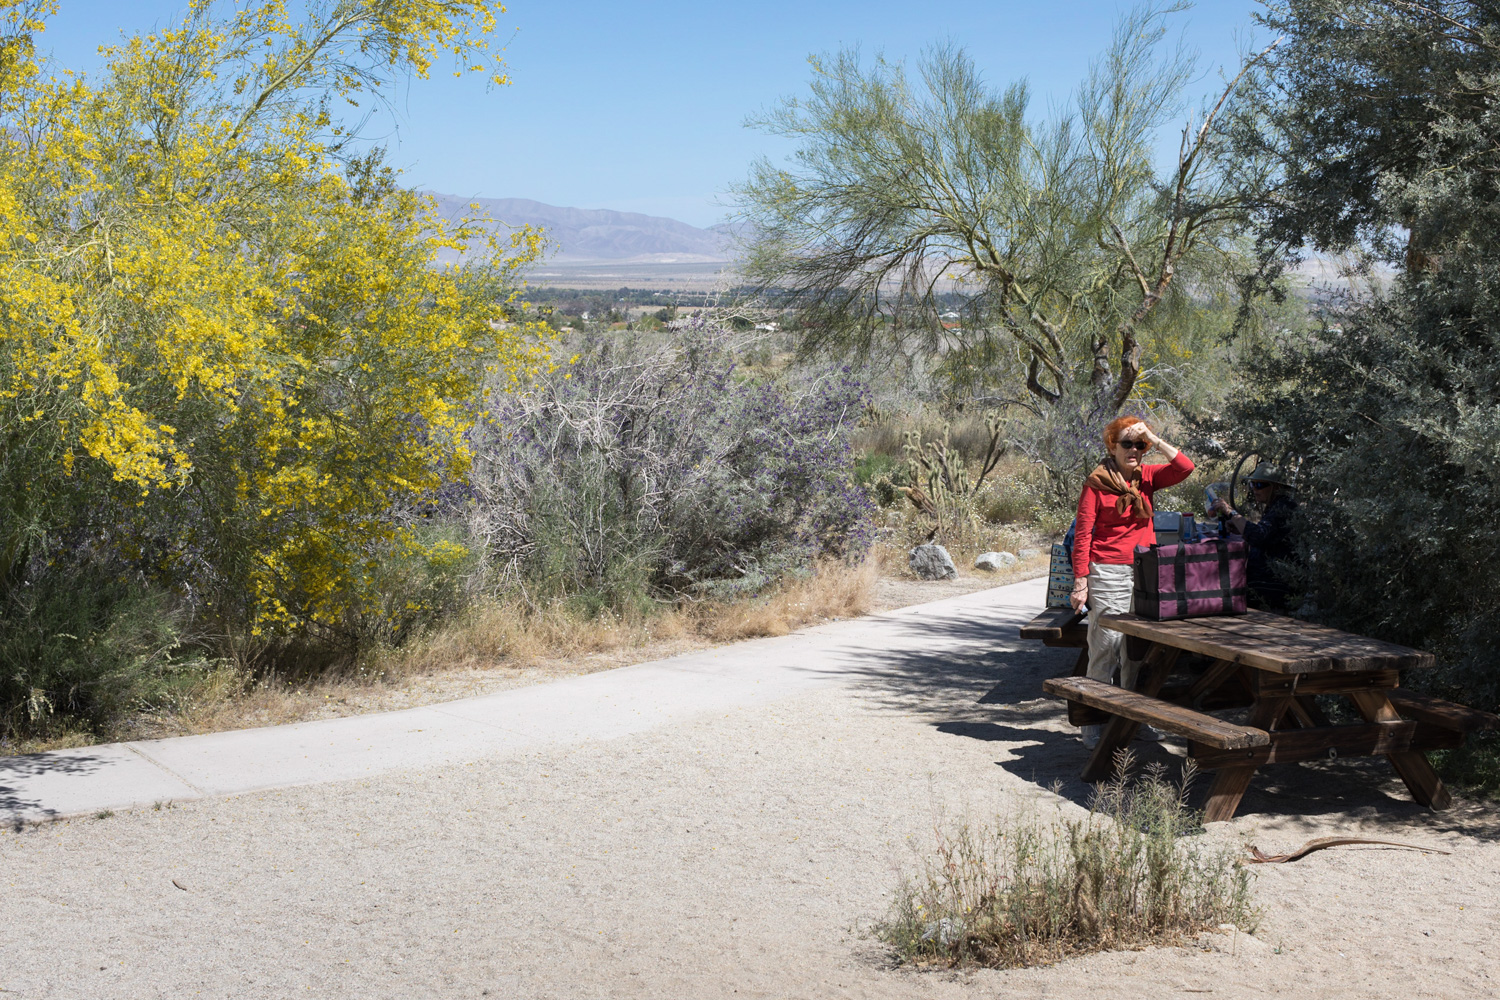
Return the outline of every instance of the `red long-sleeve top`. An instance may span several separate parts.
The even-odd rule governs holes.
[[[1151,518],[1137,520],[1131,512],[1121,516],[1116,509],[1117,497],[1086,485],[1083,489],[1078,503],[1073,552],[1073,568],[1076,576],[1088,575],[1090,563],[1113,564],[1132,564],[1135,546],[1155,544],[1155,536]],[[1155,491],[1184,481],[1194,471],[1194,463],[1180,450],[1171,463],[1142,466],[1141,492],[1150,499]]]

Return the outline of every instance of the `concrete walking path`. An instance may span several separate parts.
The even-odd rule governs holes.
[[[822,685],[857,682],[873,663],[895,656],[965,654],[1014,638],[1016,628],[1036,614],[1044,602],[1045,577],[889,612],[812,627],[784,637],[747,641],[657,661],[437,705],[314,722],[0,758],[0,819],[14,823],[373,776],[396,770],[436,766],[596,742],[640,733],[696,717],[784,699]]]

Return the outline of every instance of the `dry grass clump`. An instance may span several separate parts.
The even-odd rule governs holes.
[[[790,580],[765,597],[716,605],[701,605],[692,610],[696,615],[694,629],[700,635],[717,643],[757,637],[785,635],[796,628],[817,621],[856,617],[870,610],[879,573],[879,563],[874,557],[857,564],[825,563],[812,574]]]
[[[924,445],[944,439],[948,434],[948,443],[964,460],[972,462],[982,458],[990,443],[990,432],[983,413],[971,413],[954,420],[948,420],[933,412],[919,406],[914,410],[893,409],[889,412],[873,409],[867,413],[866,418],[851,436],[851,445],[856,452],[886,454],[900,458],[909,433],[915,433],[919,443]]]
[[[512,666],[525,666],[544,658],[567,658],[676,638],[684,634],[686,623],[674,609],[639,618],[625,618],[605,610],[593,616],[582,616],[560,601],[534,606],[514,597],[483,602],[430,634],[393,649],[381,650],[372,657],[372,667],[385,679],[400,678],[503,661]]]
[[[1158,764],[1134,782],[1125,776],[1134,761],[1125,750],[1120,778],[1099,788],[1086,819],[1044,819],[1033,812],[993,826],[964,824],[938,833],[935,852],[900,889],[890,917],[877,931],[904,960],[922,964],[973,965],[1006,968],[1050,963],[1072,955],[1174,942],[1224,923],[1251,929],[1258,915],[1250,901],[1249,877],[1231,847],[1209,845],[1190,836],[1201,831],[1201,815],[1187,806],[1186,792],[1193,775],[1189,761],[1178,784],[1167,780]]]
[[[803,577],[793,577],[759,597],[668,606],[646,615],[627,618],[605,611],[588,618],[559,602],[535,608],[519,600],[493,600],[425,638],[378,655],[374,671],[383,677],[403,677],[503,660],[518,667],[542,660],[586,655],[686,638],[726,642],[747,638],[782,635],[814,621],[858,616],[868,610],[878,574],[878,564],[872,559],[853,565],[825,562]]]
[[[450,700],[513,685],[591,671],[746,638],[783,635],[809,623],[857,616],[871,609],[880,565],[874,557],[857,565],[826,562],[804,576],[791,578],[759,597],[662,607],[653,613],[630,618],[603,612],[588,617],[562,601],[536,606],[517,598],[488,601],[401,647],[380,650],[359,661],[302,675],[270,674],[227,663],[208,673],[168,711],[130,717],[108,734],[64,732],[49,740],[29,742],[17,753],[96,743],[103,738],[146,738],[273,725]]]

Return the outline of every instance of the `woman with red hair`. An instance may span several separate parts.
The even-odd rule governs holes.
[[[1108,613],[1123,613],[1130,610],[1133,585],[1132,570],[1135,546],[1155,544],[1152,497],[1155,491],[1184,481],[1195,468],[1191,460],[1160,437],[1138,416],[1122,416],[1109,423],[1103,435],[1108,457],[1090,473],[1078,502],[1073,553],[1075,580],[1070,602],[1076,611],[1088,606],[1088,677],[1110,684],[1118,667],[1122,687],[1134,688],[1139,665],[1125,657],[1123,637],[1119,632],[1099,627],[1098,616]],[[1097,744],[1101,726],[1082,726],[1083,742],[1090,748]],[[1160,450],[1168,464],[1146,465],[1143,459],[1152,449]]]

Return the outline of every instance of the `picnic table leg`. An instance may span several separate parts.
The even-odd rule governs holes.
[[[1217,660],[1192,684],[1184,700],[1195,709],[1201,709],[1203,698],[1212,693],[1241,669],[1239,665],[1231,661]]]
[[[1096,782],[1109,778],[1114,772],[1116,752],[1130,744],[1138,729],[1139,723],[1117,716],[1112,716],[1101,732],[1100,739],[1082,774],[1083,781]],[[1153,643],[1144,656],[1138,676],[1136,691],[1152,697],[1158,695],[1182,650]]]
[[[1210,789],[1204,812],[1204,822],[1214,822],[1227,820],[1232,818],[1256,770],[1254,766],[1222,767],[1216,772],[1213,784]]]
[[[1204,822],[1224,821],[1232,818],[1257,768],[1253,765],[1219,768],[1209,792],[1204,812]],[[1255,728],[1271,730],[1289,707],[1290,698],[1269,697],[1258,700],[1251,712],[1248,724]]]
[[[1386,755],[1417,803],[1435,810],[1447,809],[1451,804],[1451,796],[1422,751],[1404,751]],[[1399,722],[1402,718],[1384,691],[1365,690],[1347,693],[1349,697],[1368,722]]]

